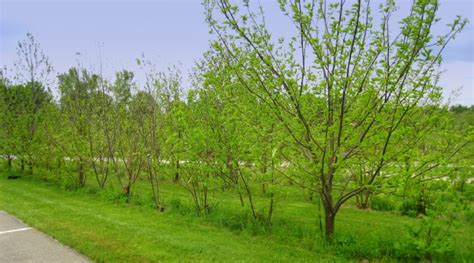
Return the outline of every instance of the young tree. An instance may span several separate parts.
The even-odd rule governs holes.
[[[165,112],[162,103],[162,93],[167,82],[164,80],[166,76],[160,73],[156,73],[154,66],[151,62],[143,59],[138,59],[137,62],[146,72],[146,81],[144,91],[140,91],[135,97],[137,97],[137,102],[142,105],[136,105],[137,110],[142,111],[144,114],[140,121],[142,136],[144,141],[146,160],[146,167],[156,209],[159,211],[164,211],[165,207],[162,201],[160,189],[161,187],[161,182],[160,178],[163,174],[163,164],[165,160],[163,159],[164,137],[164,120]]]
[[[465,25],[466,21],[458,18],[452,23],[447,34],[434,38],[430,29],[437,21],[438,2],[421,0],[413,2],[408,15],[400,21],[396,34],[392,28],[392,16],[396,9],[395,1],[388,1],[380,6],[379,11],[381,15],[379,26],[374,26],[371,3],[358,0],[353,3],[320,1],[279,1],[281,9],[295,27],[295,36],[286,41],[281,39],[275,42],[265,23],[262,8],[256,14],[247,0],[241,7],[226,0],[205,1],[210,26],[218,39],[213,46],[227,62],[227,68],[235,74],[237,80],[251,93],[265,103],[279,120],[312,167],[314,180],[319,182],[314,189],[320,196],[325,216],[325,236],[328,241],[333,239],[335,217],[341,206],[348,200],[361,192],[378,180],[382,180],[381,172],[389,165],[396,163],[398,154],[406,150],[399,142],[419,139],[407,137],[403,128],[404,123],[413,117],[413,112],[421,105],[435,105],[440,103],[441,89],[437,84],[438,74],[437,66],[441,63],[441,53],[445,47]],[[350,185],[357,167],[372,167],[363,185]]]
[[[117,73],[114,85],[112,86],[112,90],[114,101],[113,137],[115,138],[115,148],[113,160],[116,174],[124,194],[130,198],[133,186],[139,177],[143,167],[145,166],[144,141],[141,136],[143,134],[142,127],[146,112],[141,108],[141,101],[150,96],[141,93],[135,96],[131,93],[136,91],[137,87],[134,81],[134,74],[126,69]],[[125,173],[125,182],[122,178],[123,173]]]
[[[2,130],[5,139],[3,147],[7,156],[7,161],[10,168],[13,157],[20,159],[20,168],[23,173],[25,166],[25,162],[28,165],[30,174],[32,174],[34,161],[40,156],[39,151],[43,145],[43,137],[38,133],[39,127],[44,124],[44,118],[46,114],[45,110],[51,103],[51,95],[44,90],[40,84],[35,83],[35,99],[33,100],[31,87],[29,83],[22,85],[13,85],[3,82],[1,88],[1,106],[4,111],[3,115],[1,119],[3,125]],[[31,125],[34,118],[35,122],[35,131],[32,135]]]
[[[204,106],[197,92],[189,92],[188,99],[186,107],[181,108],[180,112],[185,124],[180,140],[183,140],[182,149],[180,156],[185,160],[180,167],[180,179],[179,183],[191,194],[197,213],[203,212],[208,213],[210,208],[209,201],[209,192],[215,186],[217,170],[217,166],[215,161],[216,145],[215,137],[211,136],[210,127],[206,124],[205,119],[209,117],[208,108]]]
[[[87,169],[91,163],[90,161],[95,158],[93,148],[94,141],[93,136],[93,121],[96,116],[94,112],[97,105],[93,98],[97,98],[97,90],[99,78],[96,74],[91,74],[85,70],[80,71],[79,69],[71,68],[68,72],[58,76],[59,83],[61,111],[64,117],[65,123],[68,127],[65,131],[65,141],[67,145],[66,158],[77,163],[78,179],[76,184],[80,187],[85,186],[87,177],[86,176]]]
[[[2,113],[0,116],[0,141],[0,151],[2,155],[2,158],[6,159],[8,169],[12,169],[12,162],[16,152],[15,134],[14,130],[17,125],[15,125],[15,110],[16,112],[15,106],[12,95],[11,88],[12,85],[8,78],[5,75],[5,70],[0,70],[0,110]]]
[[[25,160],[28,164],[32,174],[35,151],[34,147],[38,144],[33,141],[37,139],[36,133],[39,123],[41,109],[45,101],[45,94],[50,92],[45,85],[52,68],[47,57],[43,52],[39,44],[31,33],[27,33],[26,39],[18,42],[17,51],[17,60],[15,63],[15,67],[17,75],[16,79],[18,83],[25,83],[29,89],[28,94],[24,94],[25,106],[26,106],[22,121],[26,121],[28,134],[25,135],[20,142],[22,146],[22,151],[20,156],[16,156],[21,159],[22,167]]]
[[[243,208],[247,202],[254,219],[266,217],[259,214],[254,199],[255,191],[250,187],[260,181],[262,185],[263,194],[267,194],[267,188],[275,183],[275,167],[281,164],[278,158],[279,146],[282,142],[277,140],[280,129],[278,122],[273,116],[269,116],[266,107],[253,96],[247,92],[243,86],[236,81],[231,71],[226,70],[225,61],[219,58],[219,54],[211,51],[205,54],[205,59],[199,64],[200,76],[199,99],[206,109],[205,122],[210,129],[208,136],[215,138],[216,142],[214,157],[220,169],[220,177],[223,191],[229,188],[237,190]],[[269,191],[269,200],[268,214],[265,219],[270,224],[273,212],[273,192]]]
[[[145,89],[148,98],[144,104],[148,105],[146,112],[146,121],[143,138],[145,138],[145,147],[147,154],[147,165],[149,177],[156,206],[159,211],[164,211],[164,205],[160,197],[160,179],[165,173],[165,167],[170,167],[174,174],[173,182],[179,183],[181,169],[180,161],[182,157],[183,133],[184,132],[183,115],[186,109],[186,104],[179,98],[182,94],[181,87],[181,76],[179,71],[174,67],[170,67],[167,71],[161,72],[157,72],[153,65],[149,62],[142,60],[139,63],[149,67]]]
[[[462,142],[466,142],[466,147],[462,148],[458,158],[454,165],[458,170],[454,177],[457,184],[457,188],[461,191],[465,191],[466,183],[472,182],[472,178],[474,178],[474,110],[474,106],[467,107],[458,105],[450,108],[452,121],[451,131],[450,135],[455,137],[458,133],[458,141]]]

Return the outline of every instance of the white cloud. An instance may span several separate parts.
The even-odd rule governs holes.
[[[443,88],[444,97],[452,104],[474,105],[474,62],[458,61],[451,61],[453,62],[444,63],[441,68],[444,72],[441,77],[440,84]]]

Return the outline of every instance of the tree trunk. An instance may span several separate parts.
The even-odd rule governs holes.
[[[325,215],[325,238],[328,243],[331,243],[333,239],[334,234],[335,222],[335,210],[332,203],[332,196],[330,190],[330,189],[323,187],[321,194],[321,197],[324,209]]]
[[[175,165],[176,169],[175,174],[173,181],[175,183],[177,183],[179,180],[179,175],[180,163],[179,159],[177,160],[176,161],[176,167]]]
[[[273,210],[273,206],[274,202],[273,193],[271,193],[270,203],[268,215],[267,220],[268,220],[268,224],[271,225],[272,223]]]
[[[128,182],[127,185],[126,185],[122,187],[123,191],[123,193],[127,196],[129,196],[131,191],[130,192],[131,188],[131,186]]]
[[[247,191],[249,202],[253,217],[256,221],[257,218],[257,213],[256,213],[252,198],[251,192],[250,191],[247,186]]]
[[[30,161],[28,161],[29,174],[32,175],[33,173],[33,163],[30,159]]]
[[[153,197],[157,211],[162,212],[163,212],[165,208],[164,207],[161,203],[160,196],[160,188],[159,177],[155,172],[150,160],[148,160],[149,180],[151,186]]]
[[[464,192],[464,189],[466,181],[465,179],[462,179],[460,183],[459,190],[459,191]]]
[[[254,219],[257,219],[257,214],[255,210],[255,208],[253,202],[252,195],[249,187],[246,181],[245,180],[244,176],[242,172],[242,170],[238,169],[238,173],[239,173],[245,188],[249,202],[252,214]]]
[[[78,166],[78,172],[79,176],[78,181],[80,187],[86,186],[85,185],[85,180],[86,180],[85,176],[84,165],[82,161],[83,160],[80,160]]]
[[[7,155],[7,163],[9,168],[12,168],[12,156],[11,155]]]
[[[207,186],[205,186],[203,192],[204,190],[204,199],[203,206],[205,214],[208,214],[209,213],[208,196],[208,190]]]
[[[327,212],[325,208],[325,233],[326,241],[328,242],[332,242],[334,236],[335,220],[335,214],[332,212]]]
[[[356,204],[359,209],[361,209],[365,210],[369,208],[369,202],[372,196],[372,192],[368,189],[365,189],[356,196]]]
[[[244,201],[242,193],[241,193],[239,189],[239,197],[241,205],[241,207],[244,207],[245,203],[244,205]]]

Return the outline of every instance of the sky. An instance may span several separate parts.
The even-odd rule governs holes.
[[[204,11],[200,0],[82,0],[49,0],[0,0],[0,67],[12,68],[16,57],[17,41],[24,39],[27,32],[32,33],[48,57],[57,73],[65,72],[69,68],[77,65],[78,61],[85,65],[97,66],[101,57],[105,76],[112,79],[113,72],[123,69],[139,71],[135,60],[143,55],[163,70],[168,66],[177,65],[186,77],[196,62],[209,47],[209,43],[213,36],[209,34],[209,29],[204,18]],[[439,14],[442,20],[434,29],[435,33],[444,32],[445,27],[456,15],[460,15],[472,21],[466,28],[446,50],[442,67],[444,71],[440,83],[444,88],[445,97],[450,99],[451,104],[474,105],[474,0],[440,0],[441,4]],[[278,36],[288,35],[291,31],[291,24],[282,16],[275,1],[260,0],[263,4],[270,28]],[[407,10],[410,0],[400,0],[399,4],[401,13]]]

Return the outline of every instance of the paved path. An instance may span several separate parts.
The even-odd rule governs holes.
[[[59,262],[91,262],[86,258],[70,248],[65,246],[48,236],[26,225],[17,219],[3,211],[0,211],[0,262],[46,262],[50,263]]]

